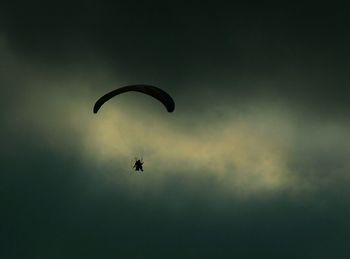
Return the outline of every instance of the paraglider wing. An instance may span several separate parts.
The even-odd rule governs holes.
[[[161,89],[154,86],[148,85],[131,85],[123,87],[122,87],[112,91],[104,95],[100,98],[97,101],[94,106],[93,111],[96,114],[103,104],[115,96],[126,92],[133,91],[140,92],[148,95],[153,97],[162,103],[166,108],[168,112],[173,112],[175,108],[175,104],[174,101],[170,95]]]

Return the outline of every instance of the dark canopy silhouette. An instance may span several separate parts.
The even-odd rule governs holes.
[[[94,106],[93,111],[96,114],[103,104],[115,96],[126,92],[133,91],[140,92],[148,95],[153,97],[161,102],[166,108],[168,112],[173,112],[175,108],[175,104],[174,101],[170,95],[161,89],[157,87],[149,85],[128,85],[130,86],[125,86],[112,91],[104,95],[98,99]]]

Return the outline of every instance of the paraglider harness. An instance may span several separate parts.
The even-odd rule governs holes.
[[[139,159],[135,158],[135,160],[133,168],[135,168],[135,171],[142,171],[143,173],[143,167],[144,161],[143,163],[143,158]]]

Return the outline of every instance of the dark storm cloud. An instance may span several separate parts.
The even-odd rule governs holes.
[[[123,74],[128,76],[129,81],[147,81],[168,86],[174,89],[187,89],[191,95],[199,91],[207,91],[201,109],[207,102],[208,96],[216,96],[211,99],[224,101],[223,96],[230,96],[228,102],[248,98],[253,95],[275,102],[283,102],[290,101],[303,111],[320,112],[331,116],[348,113],[349,108],[348,104],[349,92],[347,85],[349,78],[349,50],[350,36],[347,30],[349,24],[346,13],[340,7],[334,8],[329,6],[305,4],[275,5],[212,4],[176,3],[169,5],[156,1],[136,4],[117,2],[113,4],[89,1],[71,3],[61,1],[54,4],[31,3],[9,4],[2,11],[3,28],[16,50],[34,59],[41,60],[51,66],[61,62],[65,64],[80,60],[92,63],[100,58]],[[212,105],[219,105],[214,100]]]
[[[349,225],[348,188],[349,181],[347,174],[350,167],[346,159],[349,154],[349,141],[348,126],[338,121],[336,125],[313,121],[307,117],[293,117],[281,109],[281,115],[254,114],[253,118],[241,111],[237,112],[242,121],[224,116],[224,122],[210,118],[214,128],[208,126],[203,128],[206,141],[201,141],[203,132],[197,128],[197,120],[188,114],[194,134],[184,132],[180,120],[175,133],[167,128],[167,134],[178,144],[175,151],[187,155],[187,159],[199,168],[178,159],[182,154],[174,155],[170,160],[165,147],[159,146],[160,154],[153,155],[158,166],[167,170],[157,170],[155,165],[142,176],[126,174],[120,157],[129,151],[128,147],[115,154],[104,144],[102,150],[107,151],[108,163],[97,163],[100,145],[96,140],[103,139],[104,135],[114,134],[118,145],[123,144],[117,134],[122,120],[125,126],[131,124],[126,115],[121,117],[113,109],[109,116],[107,108],[98,123],[107,122],[102,131],[93,132],[95,136],[87,135],[90,145],[81,147],[80,139],[85,139],[85,132],[89,132],[91,118],[84,113],[89,109],[89,96],[73,94],[65,88],[56,89],[55,84],[51,85],[49,80],[40,81],[43,69],[24,80],[42,84],[50,89],[51,97],[36,106],[35,100],[42,100],[42,92],[30,85],[28,92],[14,103],[7,112],[19,117],[8,126],[8,137],[1,147],[12,147],[2,152],[1,189],[5,195],[4,209],[6,213],[1,215],[4,226],[1,237],[4,257],[15,258],[72,258],[157,257],[178,258],[184,255],[191,257],[219,257],[259,258],[264,255],[274,258],[316,258],[330,256],[340,258],[347,258]],[[236,185],[233,191],[228,188],[240,181],[240,175],[226,174],[221,180],[215,175],[222,169],[217,165],[217,172],[210,173],[215,167],[206,164],[226,162],[224,157],[197,159],[207,152],[220,152],[231,141],[239,137],[242,132],[230,125],[232,119],[236,124],[247,123],[243,131],[242,143],[251,142],[260,144],[251,150],[237,141],[240,150],[232,159],[238,162],[246,155],[251,156],[246,175],[259,164],[260,147],[268,154],[272,148],[259,138],[283,139],[289,149],[288,168],[281,175],[292,174],[300,180],[294,188],[279,188],[271,193],[257,192],[241,199],[236,192],[240,190],[250,191],[250,185],[259,179],[259,173],[243,186]],[[231,134],[227,135],[222,130],[213,136],[207,133],[226,126]],[[164,127],[164,121],[157,119],[153,130],[158,131]],[[68,75],[64,82],[71,87],[77,82]],[[163,165],[177,163],[173,172]],[[192,154],[186,153],[188,147],[200,149]],[[284,153],[280,146],[271,145],[274,150]],[[213,139],[226,141],[215,146]],[[93,152],[93,156],[84,157],[87,150]],[[212,143],[212,151],[205,146],[207,142]],[[147,167],[151,168],[152,159],[147,159]],[[114,125],[113,116],[117,124],[109,129],[108,122]],[[82,90],[86,84],[76,84]],[[270,169],[262,167],[267,175]],[[137,132],[131,132],[137,137]]]
[[[349,258],[349,253],[349,146],[348,100],[349,40],[347,17],[340,7],[306,5],[292,6],[197,5],[174,3],[170,6],[153,1],[138,5],[116,2],[112,5],[94,1],[37,3],[31,2],[0,4],[0,72],[2,132],[0,188],[2,198],[0,258],[107,258],[124,257],[181,258],[185,257],[286,258]],[[140,82],[154,83],[169,90],[177,101],[177,111],[171,119],[151,107],[127,98],[118,102],[120,109],[105,109],[102,117],[91,117],[91,105],[99,94],[117,85]],[[147,169],[143,176],[125,174],[125,162],[134,151],[134,143],[127,136],[131,135],[148,148]],[[139,129],[144,121],[135,122],[132,117],[138,114],[147,119],[149,131],[143,136]]]
[[[214,186],[210,180],[202,180],[197,189],[185,188],[183,177],[174,176],[171,182],[164,186],[165,191],[158,197],[150,193],[136,199],[124,192],[123,186],[107,186],[96,178],[91,179],[92,174],[97,168],[85,167],[77,157],[59,155],[36,141],[31,143],[25,138],[17,141],[23,147],[15,153],[7,153],[0,182],[10,184],[6,189],[2,188],[5,199],[3,204],[2,223],[2,256],[9,258],[25,257],[30,258],[80,258],[149,257],[164,257],[177,258],[186,255],[190,257],[221,257],[258,258],[265,255],[271,258],[314,258],[327,257],[346,258],[348,254],[349,208],[347,191],[339,185],[324,189],[314,196],[297,202],[287,199],[284,193],[267,200],[257,198],[242,202],[233,199],[222,203],[212,203],[202,196],[203,189]]]

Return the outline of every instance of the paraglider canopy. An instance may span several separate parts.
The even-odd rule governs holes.
[[[166,108],[168,112],[173,112],[175,108],[175,103],[171,96],[167,93],[161,89],[157,87],[149,85],[143,85],[139,84],[141,85],[131,85],[122,87],[109,92],[98,99],[94,106],[93,111],[95,113],[97,113],[103,104],[112,98],[118,95],[126,92],[133,91],[139,92],[153,97],[162,103]]]

